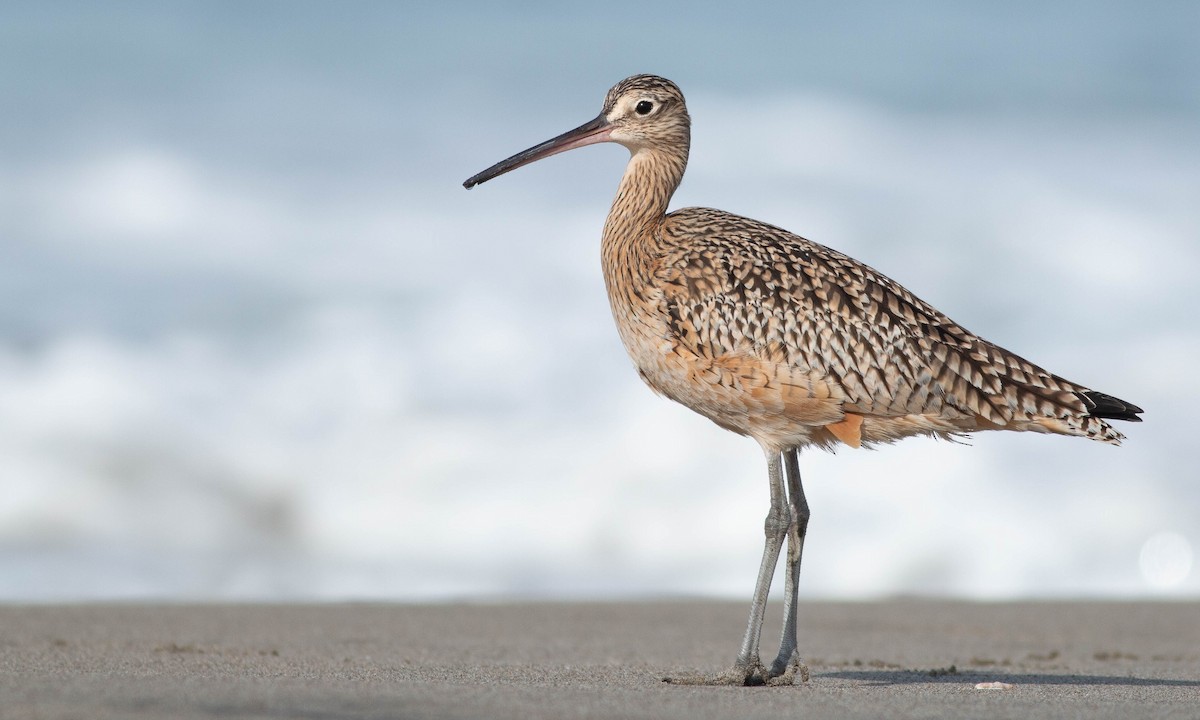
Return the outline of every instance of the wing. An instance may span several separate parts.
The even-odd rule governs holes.
[[[753,357],[784,362],[794,374],[824,378],[843,399],[843,411],[876,418],[931,416],[951,420],[964,430],[1008,427],[1092,435],[1109,426],[1097,419],[1092,427],[1023,427],[1032,422],[1078,424],[1099,396],[974,335],[881,273],[843,254],[773,226],[715,210],[688,208],[668,215],[662,234],[668,249],[658,272],[671,328],[679,342],[702,357]]]

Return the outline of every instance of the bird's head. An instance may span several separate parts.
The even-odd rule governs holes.
[[[671,80],[653,75],[635,75],[619,82],[608,91],[601,113],[594,119],[568,132],[509,157],[463,182],[468,189],[514,169],[561,152],[601,142],[613,142],[623,145],[633,153],[654,148],[683,148],[685,158],[690,138],[690,121],[682,92]]]

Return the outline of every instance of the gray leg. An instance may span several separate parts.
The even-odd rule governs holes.
[[[731,672],[742,677],[745,684],[761,684],[766,680],[759,656],[759,644],[762,625],[770,587],[782,544],[791,524],[791,513],[785,502],[784,482],[780,454],[769,450],[767,454],[770,488],[770,508],[764,524],[765,536],[765,545],[746,631],[737,660]]]
[[[688,676],[664,678],[667,682],[682,684],[761,685],[769,682],[790,681],[791,676],[784,674],[768,674],[759,657],[759,642],[770,586],[783,542],[793,524],[784,489],[784,478],[780,452],[766,450],[769,474],[771,506],[764,524],[765,534],[765,545],[746,631],[738,657],[732,668],[717,676]],[[800,477],[795,474],[797,484]],[[794,634],[795,622],[791,626]]]
[[[791,522],[787,530],[788,548],[785,563],[785,616],[779,653],[770,669],[769,676],[789,685],[798,673],[805,679],[806,673],[797,650],[798,581],[803,548],[810,512],[803,490],[798,464],[798,450],[793,448],[785,451],[783,455],[785,464],[788,500]]]

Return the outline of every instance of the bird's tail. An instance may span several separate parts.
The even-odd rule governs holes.
[[[1138,416],[1144,411],[1140,407],[1101,392],[1088,390],[1077,394],[1087,407],[1089,417],[1104,418],[1137,422],[1141,422],[1142,418]]]
[[[1124,436],[1110,425],[1105,419],[1141,422],[1139,415],[1143,411],[1140,407],[1101,392],[1089,390],[1081,390],[1074,393],[1084,407],[1084,413],[1070,413],[1056,417],[1045,417],[1033,419],[1034,424],[1046,431],[1079,436],[1115,445],[1119,445]]]

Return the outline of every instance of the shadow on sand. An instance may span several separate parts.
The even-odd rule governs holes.
[[[1167,686],[1200,687],[1200,680],[1142,678],[1130,676],[1096,675],[1080,673],[1017,673],[988,671],[956,670],[952,669],[931,671],[911,670],[847,670],[827,672],[814,672],[813,677],[826,677],[856,680],[876,685],[899,685],[910,684],[980,682],[1003,682],[1015,685],[1071,685],[1146,686]]]

